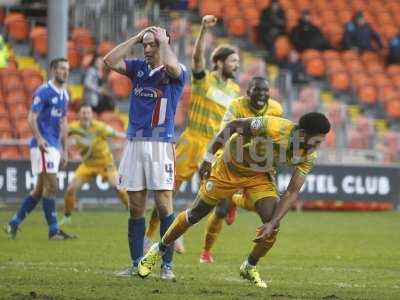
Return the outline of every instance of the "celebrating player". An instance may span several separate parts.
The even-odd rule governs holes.
[[[118,173],[113,161],[113,157],[106,139],[113,137],[125,137],[125,134],[118,132],[103,122],[97,120],[93,120],[93,112],[91,106],[87,105],[82,105],[79,111],[79,121],[72,122],[69,126],[69,136],[75,140],[76,145],[80,151],[82,162],[75,172],[73,180],[68,186],[64,199],[64,211],[65,217],[59,224],[71,223],[71,217],[72,211],[76,202],[76,193],[83,184],[92,180],[98,175],[101,175],[104,179],[108,181],[112,188],[116,189],[118,182]],[[117,190],[118,196],[127,209],[128,207],[128,195],[126,191],[121,190]]]
[[[226,124],[235,119],[252,117],[271,116],[281,117],[283,112],[282,108],[279,102],[270,98],[269,91],[269,85],[266,79],[262,77],[253,77],[249,84],[247,92],[247,96],[240,97],[232,101],[225,114],[222,122]],[[226,218],[229,208],[233,206],[243,208],[248,210],[253,208],[251,200],[243,196],[243,193],[237,193],[232,197],[218,202],[215,209],[210,215],[207,222],[206,232],[204,242],[204,246],[200,256],[200,263],[213,263],[214,259],[211,250],[222,228],[224,219]]]
[[[248,257],[240,267],[240,275],[258,287],[266,288],[267,284],[261,278],[256,268],[259,259],[266,255],[275,242],[280,222],[297,198],[306,176],[311,170],[317,155],[316,151],[330,129],[330,123],[324,114],[313,112],[302,116],[297,125],[286,119],[275,117],[257,117],[238,119],[230,122],[221,130],[209,146],[207,153],[199,171],[202,178],[206,179],[201,186],[193,207],[179,214],[159,243],[154,244],[139,263],[138,274],[142,277],[148,276],[156,263],[167,248],[180,236],[210,212],[221,199],[231,198],[233,194],[240,190],[248,199],[254,203],[255,210],[262,220],[263,225],[258,228],[253,247]],[[275,168],[282,165],[294,166],[294,171],[289,184],[280,201],[274,178]],[[216,155],[217,151],[224,148],[220,155]]]
[[[239,67],[239,57],[236,49],[229,45],[220,45],[211,53],[212,71],[206,70],[205,47],[205,35],[207,31],[216,24],[217,18],[211,15],[207,15],[203,17],[200,31],[195,43],[192,59],[192,75],[191,98],[188,116],[188,125],[186,130],[182,134],[177,143],[176,185],[175,190],[178,190],[182,182],[191,178],[194,173],[198,170],[206,151],[207,144],[215,135],[220,128],[222,119],[225,112],[231,101],[240,95],[240,88],[234,80],[235,73]],[[155,234],[159,221],[157,214],[153,211],[148,230],[146,234],[147,239],[146,243],[151,245],[151,240],[154,240]],[[175,245],[176,252],[184,252],[183,245],[180,243]]]
[[[135,273],[138,263],[143,254],[143,248],[145,229],[145,222],[144,215],[147,190],[153,190],[158,214],[160,218],[160,235],[162,236],[174,220],[172,197],[174,186],[175,171],[174,138],[174,118],[177,104],[182,94],[187,75],[185,67],[179,63],[169,44],[170,40],[165,29],[157,27],[149,27],[112,50],[104,58],[105,63],[114,70],[129,77],[132,81],[133,89],[130,105],[129,120],[127,135],[128,140],[124,148],[119,168],[120,178],[119,187],[128,191],[129,198],[130,216],[128,223],[128,241],[133,266],[118,274],[122,276],[129,276]],[[164,254],[161,269],[161,279],[171,279],[175,278],[171,265],[173,252],[172,246]],[[136,59],[123,59],[130,51],[132,47],[139,44],[143,45],[144,51],[144,60]]]
[[[57,220],[55,202],[55,198],[57,190],[57,173],[59,169],[60,159],[62,167],[66,166],[68,161],[67,142],[68,125],[66,115],[68,105],[69,97],[65,87],[69,74],[69,64],[67,60],[63,58],[57,58],[50,62],[51,79],[47,83],[40,86],[35,92],[33,96],[33,102],[28,117],[28,121],[34,136],[30,144],[30,154],[32,173],[38,176],[34,189],[24,200],[20,208],[15,215],[6,226],[6,231],[12,239],[15,239],[19,226],[30,212],[35,208],[38,202],[42,199],[43,208],[45,216],[49,229],[49,240],[64,240],[73,237],[60,230]],[[60,141],[61,136],[62,146]]]

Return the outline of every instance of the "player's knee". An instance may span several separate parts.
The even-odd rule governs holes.
[[[215,209],[215,213],[218,218],[225,218],[228,212],[229,206],[228,202],[224,200],[225,201],[220,201],[217,205]]]
[[[144,217],[145,210],[145,206],[139,204],[134,201],[130,201],[129,204],[129,209],[131,218],[137,219],[140,218]]]

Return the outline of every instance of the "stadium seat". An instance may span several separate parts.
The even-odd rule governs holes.
[[[12,129],[12,127],[10,122],[7,116],[5,117],[0,117],[0,131],[11,131]]]
[[[206,0],[201,1],[201,2],[199,6],[200,10],[200,14],[201,16],[208,15],[213,15],[217,17],[222,17],[222,8],[223,10],[222,1]]]
[[[343,62],[339,59],[333,59],[331,60],[327,60],[326,62],[326,66],[328,75],[331,74],[335,74],[333,73],[339,72],[346,71],[346,68]]]
[[[366,84],[364,85],[363,85],[358,88],[357,95],[360,101],[365,104],[372,105],[376,103],[377,99],[377,92],[375,87],[371,85]]]
[[[80,52],[75,42],[71,41],[68,41],[68,59],[70,66],[71,69],[73,70],[79,68],[81,64]]]
[[[359,59],[359,56],[357,52],[350,50],[346,50],[342,52],[342,59],[347,62],[348,61],[354,61]]]
[[[287,36],[285,36],[281,35],[283,36],[278,36],[276,40],[275,41],[275,57],[279,60],[281,60],[287,58],[291,50],[292,49],[291,44]]]
[[[19,74],[10,74],[6,76],[2,76],[2,80],[1,78],[2,84],[2,88],[3,92],[7,93],[7,94],[14,90],[22,89],[23,87],[23,82],[20,77]]]
[[[0,158],[3,159],[13,159],[17,160],[21,158],[21,154],[17,146],[2,146],[0,153]]]
[[[33,69],[25,69],[20,72],[25,88],[28,94],[28,95],[32,95],[35,90],[43,83],[43,78],[42,73],[38,71]]]
[[[4,22],[8,33],[9,38],[17,42],[27,40],[29,36],[29,23],[23,14],[17,13],[9,13],[6,17]]]
[[[0,103],[0,119],[8,116],[8,111],[4,103]]]
[[[247,25],[245,20],[243,19],[245,18],[238,17],[237,18],[233,18],[228,20],[227,28],[229,33],[235,36],[244,36],[246,33],[247,35]]]
[[[305,63],[305,70],[307,74],[313,77],[321,77],[325,74],[325,70],[326,72],[324,61],[323,62],[322,58],[312,58]]]
[[[38,26],[33,28],[30,34],[31,41],[34,52],[38,55],[43,56],[47,54],[48,50],[48,35],[47,28],[42,26]]]
[[[386,108],[386,112],[389,118],[400,118],[400,99],[394,99],[388,101],[385,106]]]
[[[330,77],[330,82],[332,87],[335,91],[342,92],[347,91],[350,87],[350,79],[349,75],[345,72],[341,71],[343,72],[334,72]]]
[[[336,60],[340,59],[340,52],[336,50],[327,50],[322,52],[322,55],[325,60],[325,61]]]
[[[131,81],[127,77],[122,75],[115,72],[111,72],[108,78],[109,83],[110,82],[112,90],[115,95],[116,96],[122,98],[127,98],[130,94],[132,89],[132,85]]]
[[[97,47],[97,52],[99,55],[103,57],[117,45],[114,42],[106,40],[104,40],[100,42]]]
[[[16,119],[20,118],[19,116],[27,117],[28,111],[26,104],[24,102],[20,102],[18,103],[12,103],[14,104],[10,106],[10,104],[8,107],[10,116],[14,119]],[[13,124],[20,126],[20,123],[26,123],[27,125],[27,122],[18,122],[18,124]]]
[[[400,65],[394,64],[390,65],[389,65],[387,69],[387,74],[390,76],[400,75]]]
[[[10,90],[5,98],[6,103],[7,102],[9,107],[12,106],[17,103],[25,103],[26,101],[26,95],[23,89],[22,88],[20,89]]]
[[[95,48],[95,44],[94,39],[88,29],[84,27],[75,27],[72,32],[71,34],[71,38],[74,42],[77,48],[82,51],[85,52],[90,52],[96,50]]]
[[[0,130],[0,140],[8,139],[12,139],[13,138],[13,134],[11,130],[4,131]],[[1,150],[1,145],[0,148]]]

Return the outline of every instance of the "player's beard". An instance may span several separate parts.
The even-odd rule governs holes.
[[[229,71],[224,67],[222,71],[222,73],[223,77],[232,79],[235,79],[235,76],[233,71]]]

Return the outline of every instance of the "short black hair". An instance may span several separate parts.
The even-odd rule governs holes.
[[[81,103],[79,106],[79,110],[81,110],[83,108],[88,107],[92,109],[92,106],[89,104],[85,102]]]
[[[63,57],[60,57],[56,58],[50,61],[50,69],[54,69],[57,68],[59,63],[62,62],[67,62],[69,61],[65,58]]]
[[[255,84],[255,82],[259,81],[263,81],[267,83],[268,87],[269,86],[269,82],[268,81],[265,77],[259,76],[255,76],[253,77],[252,77],[249,83],[249,87]]]
[[[312,112],[305,114],[300,118],[299,123],[299,128],[304,130],[308,135],[327,134],[330,130],[331,126],[329,121],[325,115],[321,113],[317,112]]]

